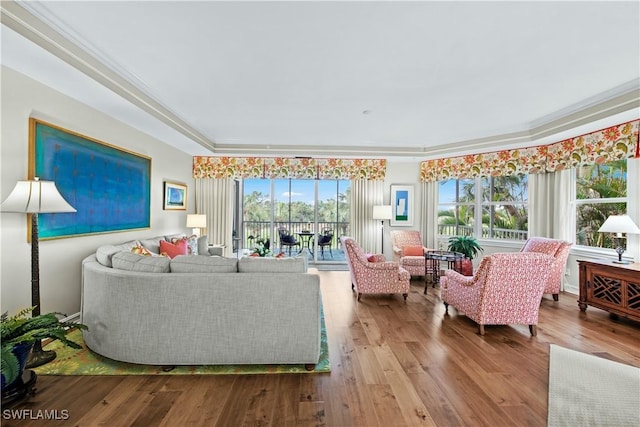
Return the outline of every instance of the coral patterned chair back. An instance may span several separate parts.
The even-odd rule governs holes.
[[[554,300],[558,301],[558,295],[562,287],[564,272],[569,253],[572,243],[560,240],[541,237],[531,237],[525,243],[520,252],[533,252],[546,254],[554,257],[554,262],[551,268],[550,274],[546,284],[544,293],[553,295]]]

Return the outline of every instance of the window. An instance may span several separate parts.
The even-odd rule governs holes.
[[[336,248],[338,243],[338,236],[349,234],[349,202],[350,180],[260,179],[244,179],[243,183],[241,236],[239,236],[243,248],[251,247],[258,237],[274,239],[274,243],[278,241],[278,228],[284,228],[292,234],[310,231],[315,234],[320,234],[331,229],[335,237],[331,243]]]
[[[440,182],[438,224],[439,234],[445,236],[464,235],[479,236],[491,239],[526,240],[528,225],[528,185],[527,175],[513,175],[515,176],[451,180]]]
[[[528,225],[528,184],[527,175],[514,175],[510,176],[481,178],[482,198],[482,237],[493,239],[526,240]]]
[[[475,210],[475,193],[476,189],[475,180],[468,179],[440,181],[439,196],[438,219],[438,235],[455,236],[474,236]]]
[[[599,228],[610,215],[623,214],[627,212],[627,160],[620,160],[598,165],[586,165],[576,168],[575,186],[576,190],[575,204],[576,208],[576,244],[581,245],[599,247],[613,247],[612,237],[606,233],[598,233]]]

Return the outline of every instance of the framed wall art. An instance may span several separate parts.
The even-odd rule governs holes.
[[[187,187],[183,184],[166,181],[164,183],[164,204],[163,208],[166,210],[187,210]]]
[[[414,189],[413,185],[391,185],[391,191],[390,200],[392,207],[392,217],[390,221],[390,226],[413,226],[414,218],[413,208],[414,204]]]
[[[36,119],[30,118],[29,123],[29,178],[38,177],[42,180],[54,181],[61,194],[78,212],[72,213],[52,213],[39,215],[39,236],[40,240],[148,228],[150,227],[151,159],[147,157]]]

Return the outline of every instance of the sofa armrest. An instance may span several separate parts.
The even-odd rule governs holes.
[[[216,256],[223,256],[223,252],[224,248],[223,246],[212,246],[208,248],[208,251],[209,255]]]

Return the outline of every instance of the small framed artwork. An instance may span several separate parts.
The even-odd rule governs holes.
[[[165,181],[164,184],[164,201],[163,210],[187,210],[187,189],[186,185],[182,184]]]
[[[391,193],[392,217],[390,221],[390,226],[413,226],[414,218],[413,208],[414,204],[414,185],[391,185]]]

